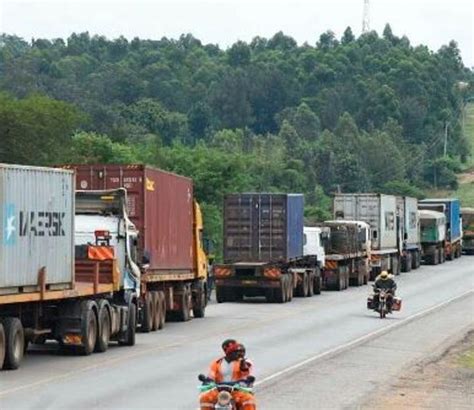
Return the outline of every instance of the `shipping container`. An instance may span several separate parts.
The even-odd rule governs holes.
[[[189,273],[195,270],[193,232],[194,223],[193,200],[193,185],[191,179],[167,172],[142,165],[74,165],[70,167],[75,169],[77,188],[83,190],[104,190],[122,188],[127,189],[128,215],[140,233],[139,240],[141,258],[149,262],[148,273]]]
[[[334,201],[334,216],[336,219],[364,221],[370,225],[372,237],[372,249],[377,250],[390,249],[397,248],[398,244],[397,217],[396,197],[389,195],[366,193],[358,194],[335,194]]]
[[[303,255],[303,224],[304,202],[303,195],[297,194],[247,193],[226,195],[224,203],[224,263],[247,262],[282,262],[297,258]]]
[[[446,237],[448,241],[453,242],[459,241],[461,238],[461,231],[460,200],[453,198],[433,198],[429,199],[426,199],[419,201],[419,209],[423,209],[432,210],[445,213],[446,218]]]
[[[462,248],[464,253],[469,254],[474,254],[474,208],[461,208],[462,218],[462,225],[463,229],[462,236]]]
[[[72,171],[36,167],[0,164],[0,294],[38,291],[38,273],[44,267],[46,272],[46,287],[51,290],[72,288],[74,279],[74,177]]]

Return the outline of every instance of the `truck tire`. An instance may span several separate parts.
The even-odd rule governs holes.
[[[322,277],[320,276],[316,276],[314,279],[314,294],[317,295],[321,294],[322,286]]]
[[[134,346],[136,342],[136,325],[137,321],[136,312],[136,306],[134,303],[130,303],[128,317],[127,329],[123,337],[119,342],[120,345],[127,346]]]
[[[309,286],[310,288],[309,281],[309,274],[306,272],[305,271],[303,278],[303,297],[308,297],[309,295]]]
[[[280,280],[279,287],[274,289],[274,302],[277,303],[284,303],[286,302],[287,290],[286,282],[284,279],[284,275]]]
[[[0,322],[0,369],[4,368],[3,367],[5,357],[6,345],[6,340],[4,328],[3,323]]]
[[[4,342],[5,349],[3,366],[2,368],[6,370],[14,370],[18,368],[24,355],[24,331],[21,322],[18,318],[7,317],[2,319],[5,343]]]
[[[158,297],[158,293],[157,291],[153,291],[152,290],[151,295],[153,310],[152,322],[151,331],[155,331],[159,329],[160,321],[161,309],[160,302]]]
[[[145,298],[143,306],[142,317],[142,321],[140,330],[144,333],[147,333],[151,331],[153,326],[154,308],[153,300],[151,292],[147,291],[145,295]]]
[[[287,302],[293,301],[292,300],[294,295],[293,276],[291,275],[287,275]]]
[[[196,318],[204,318],[205,316],[205,311],[207,303],[207,296],[205,287],[203,283],[199,283],[195,290],[195,295],[193,299],[193,317]]]
[[[181,294],[177,295],[179,296],[179,303],[180,307],[179,310],[176,315],[178,321],[183,322],[189,321],[191,317],[190,315],[191,305],[191,293],[188,287],[184,286],[182,290]]]
[[[166,306],[165,293],[162,291],[158,291],[158,299],[160,308],[159,311],[160,316],[159,319],[159,329],[163,329],[165,325],[166,319]]]
[[[308,297],[313,297],[314,293],[314,286],[315,276],[314,272],[310,272],[312,273],[308,273]]]
[[[296,288],[294,290],[294,296],[299,297],[303,297],[304,293],[303,286],[304,288],[304,280],[304,274],[298,274],[298,280]],[[299,275],[303,275],[303,276],[301,276]]]
[[[450,261],[454,260],[454,253],[455,253],[453,248],[451,246],[451,249],[446,258],[446,259]]]
[[[96,314],[94,308],[97,305],[92,301],[84,301],[81,305],[81,332],[82,346],[78,349],[80,354],[85,355],[89,355],[93,352],[96,345],[98,334],[98,322]]]
[[[418,269],[420,266],[420,253],[419,251],[415,251],[413,254],[412,263],[412,269]]]
[[[216,294],[216,299],[217,303],[222,303],[227,302],[227,289],[224,287],[216,286],[215,290]]]
[[[111,332],[111,320],[109,310],[108,308],[109,306],[108,302],[104,300],[102,303],[99,303],[99,314],[98,329],[99,329],[94,351],[99,353],[104,352],[108,349],[108,345],[110,340]]]
[[[402,272],[410,272],[412,268],[412,253],[410,252],[409,251],[403,259],[402,257]]]

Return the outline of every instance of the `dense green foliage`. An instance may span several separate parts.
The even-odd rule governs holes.
[[[430,186],[455,187],[460,161],[468,161],[469,143],[463,137],[459,120],[461,108],[473,89],[473,74],[463,66],[455,41],[434,53],[424,46],[412,47],[408,39],[395,37],[387,24],[382,37],[371,31],[356,39],[348,27],[340,41],[330,32],[323,33],[315,45],[298,46],[292,38],[280,33],[269,39],[257,37],[249,44],[239,41],[225,51],[214,45],[205,45],[190,35],[156,41],[121,38],[111,41],[99,36],[90,37],[87,33],[73,34],[67,41],[35,39],[30,44],[15,36],[0,36],[0,110],[0,162],[47,164],[67,162],[147,163],[193,177],[198,198],[202,203],[214,237],[220,229],[219,205],[225,192],[248,190],[305,192],[308,216],[310,220],[328,218],[329,202],[328,195],[335,190],[352,191],[373,190],[422,196],[422,189]],[[443,159],[443,143],[446,123],[448,127],[448,157]],[[459,87],[459,81],[469,83],[468,87]]]

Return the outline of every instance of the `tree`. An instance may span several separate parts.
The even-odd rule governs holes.
[[[355,36],[353,34],[352,30],[350,26],[348,26],[345,30],[341,39],[341,44],[345,45],[351,43],[355,40]]]

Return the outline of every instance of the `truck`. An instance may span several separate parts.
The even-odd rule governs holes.
[[[330,220],[323,222],[322,227],[328,231],[328,238],[325,243],[325,261],[322,274],[323,289],[341,290],[346,289],[349,285],[356,286],[360,286],[367,283],[369,278],[369,265],[371,248],[370,245],[370,227],[367,223],[360,221]]]
[[[191,317],[200,318],[204,317],[207,303],[207,276],[208,264],[203,237],[203,219],[200,207],[194,197],[192,179],[143,165],[134,165],[93,164],[89,165],[66,165],[62,168],[75,170],[77,188],[83,191],[122,189],[127,193],[126,214],[137,233],[136,250],[133,257],[140,271],[140,289],[137,303],[138,313],[138,323],[141,331],[145,333],[163,328],[166,321],[189,321]]]
[[[264,296],[268,302],[283,303],[291,301],[294,296],[310,297],[321,291],[320,263],[316,254],[304,254],[304,224],[303,219],[304,203],[303,194],[251,193],[226,194],[224,201],[223,263],[214,266],[216,289],[216,298],[219,303],[242,300],[244,296]],[[318,233],[307,231],[307,242],[312,241],[309,237]]]
[[[421,232],[422,260],[424,264],[436,265],[445,261],[445,256],[446,226],[446,218],[444,213],[430,210],[418,210],[419,215]]]
[[[470,255],[474,254],[474,208],[461,207],[462,221],[463,230],[462,241],[462,249],[464,253]]]
[[[462,252],[462,227],[460,203],[459,199],[453,198],[431,198],[419,201],[419,209],[424,210],[430,210],[444,213],[446,218],[446,232],[445,249],[444,247],[445,254],[444,256],[446,260],[450,261],[461,256]]]
[[[136,232],[124,230],[125,219],[121,218],[125,197],[109,194],[108,203],[118,222],[114,228],[118,243],[111,247],[111,233],[102,228],[94,233],[87,242],[76,245],[75,232],[76,216],[75,212],[77,208],[99,217],[102,200],[82,195],[80,207],[76,202],[73,172],[59,169],[0,164],[0,283],[0,369],[17,369],[20,365],[29,342],[44,344],[47,340],[56,340],[62,350],[69,350],[84,355],[106,351],[111,340],[130,346],[135,344],[136,317],[138,296],[139,271],[130,258],[132,250],[127,244],[133,243]]]
[[[421,262],[420,224],[419,222],[418,209],[418,202],[417,198],[405,196],[397,196],[396,200],[397,206],[397,214],[400,220],[401,235],[402,241],[401,268],[401,272],[408,272],[414,269],[419,269]]]
[[[334,197],[333,206],[333,212],[335,220],[345,220],[362,221],[370,224],[371,235],[370,278],[372,281],[382,271],[386,270],[395,275],[400,274],[400,261],[402,250],[402,243],[400,223],[400,219],[397,215],[396,196],[374,193],[336,193]]]

